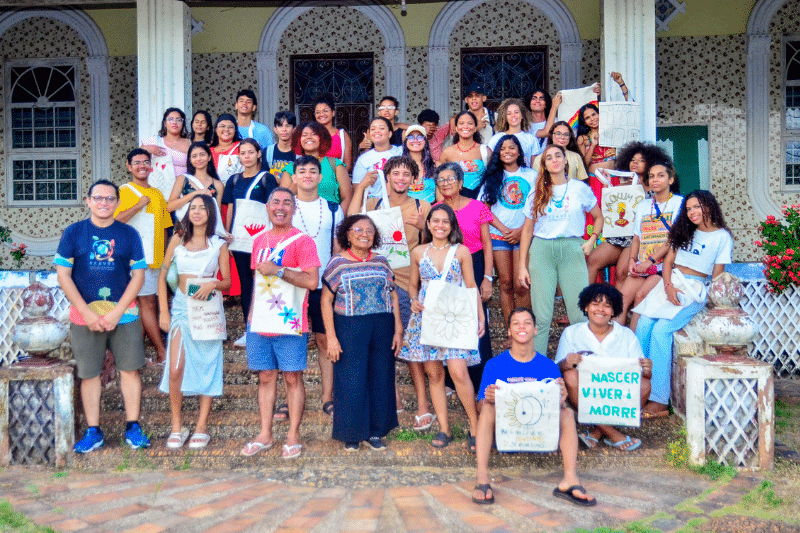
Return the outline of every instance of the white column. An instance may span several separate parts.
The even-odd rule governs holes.
[[[263,123],[269,124],[269,113],[274,113],[283,108],[279,104],[278,61],[277,50],[271,50],[266,52],[260,52],[256,54],[257,81],[258,81],[257,92],[261,121]]]
[[[449,48],[442,46],[435,47],[431,46],[428,50],[429,72],[429,102],[430,108],[440,114],[442,125],[446,119],[448,121],[451,114],[449,93],[450,89],[448,81],[449,77]]]
[[[583,86],[582,73],[582,44],[579,40],[578,42],[561,42],[562,49],[561,54],[561,87],[565,89],[579,88]]]
[[[86,58],[86,63],[91,85],[91,106],[92,158],[92,182],[101,179],[110,179],[110,145],[111,137],[108,117],[109,113],[109,74],[108,56],[91,56]]]
[[[623,96],[610,77],[610,72],[615,71],[622,73],[631,97],[641,104],[642,119],[641,140],[655,143],[656,114],[655,8],[653,0],[603,0],[601,4],[601,70],[602,96],[603,100],[622,100]]]
[[[191,28],[190,10],[186,4],[177,0],[137,0],[138,82],[138,131],[140,140],[154,134],[160,129],[163,112],[169,107],[179,107],[191,117],[192,93]]]
[[[755,212],[762,218],[780,212],[780,208],[772,199],[769,193],[769,126],[770,56],[771,34],[765,33],[751,33],[747,35],[746,107],[747,115],[747,190]]]
[[[396,97],[399,101],[399,113],[398,120],[406,123],[407,99],[406,62],[405,51],[405,47],[390,47],[385,49],[384,58],[386,73],[385,81],[387,94]]]

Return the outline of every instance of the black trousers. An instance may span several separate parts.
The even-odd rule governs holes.
[[[240,281],[241,293],[241,303],[245,324],[247,323],[252,300],[253,290],[253,280],[254,274],[250,267],[251,257],[251,253],[236,251],[232,251],[232,253]]]

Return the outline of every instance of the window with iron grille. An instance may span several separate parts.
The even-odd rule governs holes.
[[[461,50],[461,89],[460,93],[463,107],[463,90],[474,82],[482,83],[486,91],[486,108],[496,110],[500,103],[507,98],[527,98],[535,89],[548,88],[547,46],[533,46],[531,47],[497,48],[465,48]]]
[[[80,200],[79,172],[80,160],[78,61],[74,59],[14,62],[6,65],[5,79],[8,168],[7,192],[8,204],[12,206],[74,204]]]
[[[796,191],[800,190],[800,36],[784,37],[784,55],[783,59],[784,75],[784,105],[782,125],[782,144],[784,148],[783,167],[783,186],[784,190]]]

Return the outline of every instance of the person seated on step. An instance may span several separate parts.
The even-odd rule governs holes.
[[[522,307],[513,310],[509,316],[508,331],[511,342],[511,348],[489,360],[485,367],[478,397],[480,410],[477,432],[476,453],[477,462],[476,485],[471,499],[478,504],[494,504],[494,493],[490,485],[488,468],[495,427],[495,393],[498,387],[494,383],[499,379],[510,383],[525,380],[544,380],[548,378],[556,379],[561,385],[561,401],[559,446],[562,456],[564,475],[552,495],[582,506],[594,506],[597,502],[580,483],[577,474],[577,462],[578,440],[574,411],[566,404],[567,391],[556,364],[535,350],[534,341],[537,331],[535,319],[532,310]]]
[[[642,368],[641,379],[641,406],[645,405],[651,390],[652,361],[644,357],[640,344],[633,331],[612,319],[622,312],[623,300],[621,292],[610,284],[594,283],[582,290],[579,296],[579,307],[589,320],[570,326],[564,330],[560,339],[555,361],[559,366],[565,383],[570,403],[577,409],[579,398],[579,383],[577,367],[585,355],[599,357],[628,358],[638,358]],[[628,437],[612,426],[606,425],[598,425],[578,435],[580,439],[589,449],[595,448],[603,437],[606,444],[622,451],[633,451],[642,445],[640,439]]]

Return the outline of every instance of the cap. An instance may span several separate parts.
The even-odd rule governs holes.
[[[404,131],[403,139],[407,138],[407,136],[413,132],[417,132],[423,135],[423,136],[427,136],[427,131],[423,126],[415,124],[416,125],[411,125]]]
[[[469,84],[464,90],[464,97],[468,96],[470,93],[474,92],[479,94],[486,95],[487,94],[484,87],[483,83],[475,81]]]

